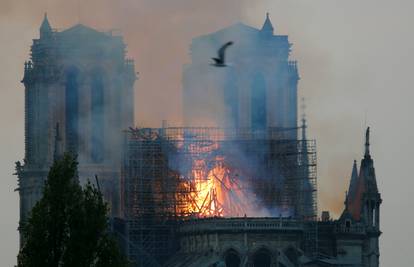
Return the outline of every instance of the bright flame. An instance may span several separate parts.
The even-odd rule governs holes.
[[[203,159],[194,160],[192,169],[190,182],[187,188],[191,190],[187,203],[186,212],[197,217],[212,217],[235,216],[241,216],[245,213],[248,199],[245,195],[240,185],[240,181],[238,175],[233,173],[230,167],[226,165],[224,157],[216,156],[210,163]]]

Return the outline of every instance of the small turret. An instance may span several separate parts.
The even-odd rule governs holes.
[[[49,39],[52,35],[52,29],[48,20],[47,13],[45,13],[43,21],[40,28],[40,39]]]
[[[363,201],[361,202],[364,206],[362,208],[362,213],[361,215],[367,226],[379,229],[379,213],[380,205],[382,201],[378,190],[375,172],[374,164],[370,154],[369,143],[370,129],[368,126],[366,133],[365,150],[364,159],[361,161],[360,178],[364,188],[363,193]]]
[[[365,151],[364,158],[370,158],[370,152],[369,145],[370,147],[369,141],[370,131],[370,127],[368,127],[366,131],[366,135],[365,138],[366,136],[365,147]]]
[[[269,17],[269,13],[266,13],[266,18],[261,30],[262,33],[267,36],[272,36],[274,33],[274,29]]]
[[[353,200],[355,196],[357,190],[358,182],[358,171],[357,162],[358,161],[354,160],[352,170],[350,182],[347,201],[349,202]]]
[[[345,208],[338,222],[337,232],[344,235],[342,239],[337,239],[337,247],[347,252],[340,256],[340,258],[349,262],[353,261],[357,262],[362,258],[362,266],[379,267],[379,236],[381,235],[380,226],[380,206],[382,202],[381,197],[377,185],[373,160],[370,153],[370,128],[368,127],[365,134],[365,149],[364,156],[361,162],[359,173],[355,160],[354,162],[349,190],[345,197]],[[362,243],[361,250],[361,254],[355,252],[357,250],[347,251],[350,246],[348,233],[360,236]]]
[[[360,212],[361,220],[365,226],[369,237],[364,244],[365,250],[366,248],[364,259],[364,266],[371,266],[375,267],[379,266],[379,236],[381,235],[380,226],[380,208],[382,201],[377,185],[374,164],[370,154],[370,146],[369,142],[370,132],[369,126],[366,131],[365,142],[365,150],[364,157],[361,161],[359,179],[360,179],[362,191],[360,204],[361,208]]]
[[[373,159],[370,154],[370,145],[369,141],[370,133],[370,129],[368,126],[365,136],[365,150],[364,157],[361,162],[360,166],[359,175],[356,160],[354,162],[349,189],[349,193],[346,201],[348,205],[349,209],[355,220],[360,221],[360,220],[364,221],[367,226],[373,227],[379,229],[379,207],[381,203],[381,198],[378,190]]]
[[[378,194],[378,189],[377,184],[373,159],[371,158],[370,151],[370,145],[369,141],[370,133],[370,128],[368,127],[366,131],[365,142],[365,150],[364,157],[361,162],[360,171],[360,175],[359,175],[362,180],[364,184],[364,190],[367,194],[371,195],[375,195]]]

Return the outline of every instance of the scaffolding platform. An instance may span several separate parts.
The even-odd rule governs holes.
[[[146,266],[147,261],[162,263],[178,249],[176,234],[176,225],[183,220],[211,217],[289,217],[304,221],[316,221],[317,212],[316,189],[316,149],[314,140],[299,140],[293,139],[298,129],[271,128],[261,131],[254,131],[249,129],[195,128],[131,128],[125,132],[125,139],[122,174],[122,209],[126,225],[126,235],[129,243],[126,247],[128,257],[138,266]],[[315,228],[307,234],[313,236]],[[305,242],[313,251],[312,244]]]

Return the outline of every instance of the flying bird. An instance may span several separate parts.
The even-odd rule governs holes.
[[[233,43],[234,42],[230,41],[226,43],[218,50],[218,57],[216,58],[211,58],[213,59],[215,63],[211,65],[218,67],[225,67],[227,66],[225,60],[225,52],[227,48],[233,44]]]

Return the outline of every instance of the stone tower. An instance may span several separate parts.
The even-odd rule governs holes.
[[[349,213],[350,220],[362,226],[365,234],[361,240],[362,244],[361,254],[363,266],[368,267],[379,267],[379,238],[381,234],[380,227],[380,206],[382,202],[381,196],[378,189],[373,161],[370,152],[370,144],[369,142],[370,130],[369,126],[366,131],[365,150],[364,157],[361,162],[359,173],[358,175],[357,167],[355,161],[354,164],[348,194],[345,202],[346,206],[344,213]]]
[[[364,243],[364,253],[363,257],[364,265],[368,267],[379,267],[379,236],[381,235],[380,226],[380,206],[382,202],[381,196],[378,190],[373,160],[371,157],[369,147],[369,139],[370,129],[368,128],[366,132],[365,154],[363,160],[361,161],[360,174],[360,183],[359,187],[362,192],[361,200],[359,204],[361,205],[361,210],[360,212],[362,221],[365,225],[367,234],[367,238]]]
[[[254,130],[262,130],[269,127],[281,127],[286,128],[297,127],[297,87],[299,79],[296,62],[289,59],[292,44],[288,41],[288,36],[276,34],[268,14],[261,29],[254,28],[244,24],[239,23],[210,34],[194,38],[191,45],[191,64],[184,66],[183,77],[183,116],[186,126],[211,126],[245,128],[250,128]],[[234,41],[233,45],[227,49],[226,55],[227,67],[223,68],[218,68],[211,66],[211,58],[216,56],[218,49],[227,41]],[[291,137],[296,140],[296,135]]]
[[[33,40],[30,60],[25,63],[23,82],[25,89],[25,154],[24,163],[16,165],[19,184],[20,204],[20,221],[24,221],[31,209],[41,196],[43,185],[49,169],[57,153],[71,152],[77,155],[79,163],[79,177],[82,184],[89,179],[94,180],[94,176],[97,175],[105,198],[110,204],[112,216],[119,215],[119,179],[122,135],[122,131],[134,123],[134,83],[136,79],[133,60],[126,59],[125,45],[121,36],[115,36],[111,33],[101,32],[80,24],[60,32],[53,31],[46,14],[40,28],[40,38]]]

